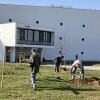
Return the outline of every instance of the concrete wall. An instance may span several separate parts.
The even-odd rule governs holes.
[[[16,24],[14,23],[10,23],[6,24],[0,24],[0,38],[4,45],[7,46],[15,46],[15,42],[16,42],[15,38],[16,32]]]

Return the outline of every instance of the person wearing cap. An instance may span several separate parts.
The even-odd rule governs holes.
[[[75,74],[78,67],[80,70],[80,78],[83,79],[84,79],[84,68],[81,61],[79,60],[75,60],[73,64],[72,63],[71,68],[72,80],[74,80],[76,75]]]
[[[30,57],[30,70],[31,76],[32,86],[35,91],[36,89],[36,76],[38,72],[39,74],[40,62],[40,57],[37,49],[32,49],[32,51],[31,49],[32,53]]]

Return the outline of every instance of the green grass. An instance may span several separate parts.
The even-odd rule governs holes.
[[[53,67],[41,67],[40,70],[41,75],[39,74],[37,74],[37,90],[35,91],[32,89],[30,77],[30,69],[28,65],[24,65],[16,66],[16,64],[12,63],[7,63],[5,64],[5,68],[4,70],[9,72],[10,70],[12,73],[13,74],[5,75],[4,76],[3,85],[2,89],[0,86],[0,100],[91,100],[100,100],[100,86],[83,85],[79,84],[74,84],[69,82],[69,81],[71,78],[70,70],[66,72],[62,71],[58,74],[53,72]],[[85,73],[85,77],[88,78],[95,76],[100,78],[100,71],[87,71],[86,69]],[[64,79],[60,80],[55,79],[59,76],[63,78]],[[2,63],[0,63],[0,70],[2,70]],[[1,74],[0,76],[0,81],[1,79]]]

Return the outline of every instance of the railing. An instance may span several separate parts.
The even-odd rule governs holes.
[[[26,40],[21,40],[17,39],[17,44],[21,44],[34,45],[43,45],[50,46],[54,46],[54,42],[42,42],[38,41]]]

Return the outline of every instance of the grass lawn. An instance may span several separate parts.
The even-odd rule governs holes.
[[[3,85],[2,89],[0,86],[0,100],[100,100],[100,85],[98,86],[94,86],[85,84],[85,85],[80,84],[76,84],[70,83],[71,77],[70,71],[65,71],[61,70],[60,74],[54,73],[53,67],[47,67],[49,66],[44,67],[43,65],[40,69],[41,76],[40,74],[37,74],[37,89],[35,92],[32,88],[30,77],[30,69],[28,65],[21,65],[19,66],[14,63],[7,63],[6,62],[4,71],[6,72],[6,75],[4,75]],[[87,78],[94,77],[92,76],[100,78],[100,71],[89,71],[85,70],[85,77]],[[55,79],[59,76],[62,77],[62,80]],[[0,63],[0,70],[2,70],[2,63]],[[1,76],[3,75],[0,75],[0,83],[2,78]],[[8,71],[8,75],[7,73]]]

